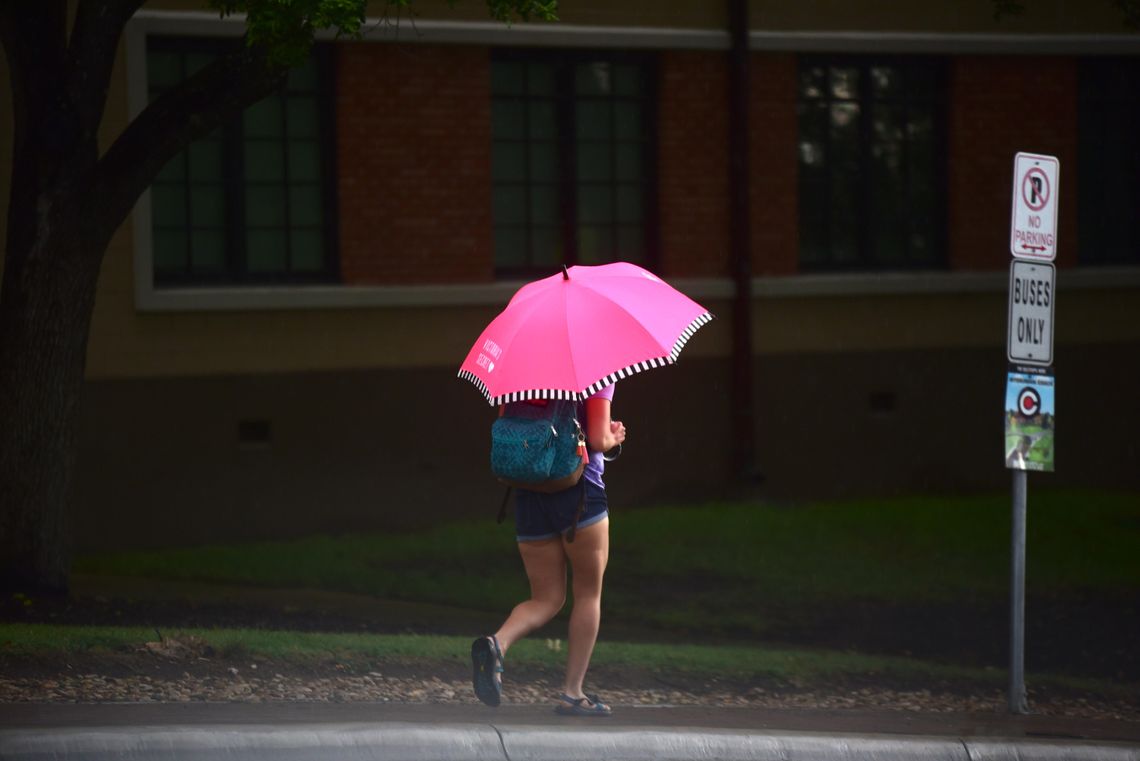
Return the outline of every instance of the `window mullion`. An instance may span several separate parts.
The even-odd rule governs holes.
[[[857,102],[859,106],[859,190],[857,201],[858,219],[856,226],[857,234],[857,254],[859,263],[864,267],[871,265],[875,260],[873,248],[876,238],[873,232],[875,221],[872,215],[874,207],[873,199],[874,187],[872,166],[872,159],[874,139],[873,118],[874,99],[870,82],[870,65],[865,63],[859,67]]]

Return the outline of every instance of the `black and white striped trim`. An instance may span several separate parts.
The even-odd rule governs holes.
[[[482,380],[468,371],[460,370],[458,376],[471,382],[476,386],[492,406],[513,402],[540,399],[553,399],[577,401],[583,401],[607,386],[642,371],[675,363],[682,349],[699,328],[714,319],[711,313],[705,312],[693,320],[682,332],[668,355],[635,363],[603,377],[580,392],[562,389],[538,389],[513,392],[493,397]]]

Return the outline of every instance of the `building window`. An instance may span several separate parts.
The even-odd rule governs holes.
[[[605,54],[553,55],[501,51],[492,59],[493,208],[496,270],[499,275],[532,274],[565,264],[594,264],[619,260],[648,263],[655,247],[651,194],[652,189],[654,104],[651,63],[647,58]]]
[[[290,72],[286,85],[207,137],[196,141],[164,167],[151,186],[154,286],[328,282],[336,279],[333,196],[330,62],[327,50],[318,45],[309,61]],[[148,39],[147,66],[150,99],[210,63],[231,41],[208,39],[152,37]]]
[[[878,60],[862,58],[826,59],[803,57],[799,67],[798,114],[800,264],[804,270],[849,269],[903,269],[941,266],[945,259],[944,72],[940,61],[923,58]]]
[[[1081,60],[1078,70],[1078,138],[1077,163],[1079,260],[1081,264],[1140,264],[1140,235],[1135,224],[1140,208],[1140,151],[1135,144],[1140,131],[1140,60],[1115,58]]]

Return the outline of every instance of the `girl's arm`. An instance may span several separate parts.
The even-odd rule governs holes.
[[[626,430],[623,423],[611,420],[611,402],[607,399],[594,397],[586,400],[587,434],[587,439],[590,449],[597,452],[605,452],[624,442],[626,435]]]

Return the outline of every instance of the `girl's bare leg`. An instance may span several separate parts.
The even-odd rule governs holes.
[[[517,605],[495,635],[504,654],[514,642],[550,621],[564,605],[566,594],[566,557],[561,540],[557,537],[543,540],[524,542],[518,544],[531,589],[531,598]]]
[[[608,526],[609,520],[605,519],[579,530],[573,542],[567,543],[564,538],[561,545],[570,561],[573,573],[573,602],[569,624],[567,668],[564,685],[564,693],[571,698],[583,698],[583,682],[597,638],[600,622],[600,607],[603,577],[608,560],[609,543]]]

